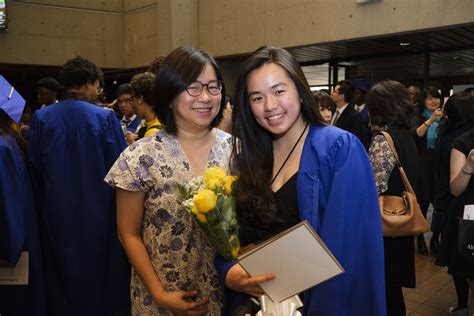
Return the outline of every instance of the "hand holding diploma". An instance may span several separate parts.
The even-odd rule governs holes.
[[[264,293],[259,284],[272,280],[276,278],[275,274],[271,273],[250,277],[248,273],[238,264],[235,264],[228,272],[226,276],[225,282],[227,287],[238,292],[242,292],[255,297],[259,297]]]

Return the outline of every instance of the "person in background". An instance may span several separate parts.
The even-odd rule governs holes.
[[[55,79],[50,77],[46,77],[41,79],[37,82],[37,101],[41,108],[43,108],[47,106],[58,102],[58,94],[61,88],[60,83]]]
[[[108,173],[105,181],[117,190],[117,210],[118,232],[123,246],[133,267],[130,291],[132,302],[132,315],[220,315],[223,301],[223,288],[214,264],[215,253],[200,227],[196,224],[191,215],[179,201],[176,190],[176,183],[187,183],[197,176],[202,176],[208,167],[219,166],[228,172],[231,149],[231,136],[215,128],[221,118],[224,107],[225,88],[220,70],[212,57],[200,49],[189,47],[180,47],[170,53],[160,65],[153,88],[153,107],[164,128],[152,137],[147,137],[129,146],[120,156]]]
[[[370,116],[370,121],[374,136],[368,152],[376,181],[377,189],[379,194],[400,196],[406,190],[398,168],[396,159],[385,137],[377,132],[384,131],[391,136],[401,164],[411,184],[415,184],[417,167],[416,160],[413,155],[417,150],[415,143],[411,135],[408,112],[411,104],[410,98],[403,85],[395,81],[383,81],[374,85],[367,95],[366,103]],[[387,306],[387,316],[399,316],[406,315],[406,309],[403,295],[402,287],[412,288],[416,286],[414,236],[404,236],[402,237],[384,237],[385,291]]]
[[[244,63],[236,88],[236,107],[233,113],[233,125],[234,139],[232,159],[240,173],[235,186],[235,194],[242,246],[262,241],[304,220],[309,222],[345,270],[343,274],[307,290],[303,294],[303,315],[380,315],[385,315],[383,244],[381,220],[375,183],[366,151],[360,142],[353,134],[325,124],[319,112],[301,67],[289,52],[281,48],[261,47]],[[276,276],[269,273],[258,278],[253,282],[248,282],[248,276],[239,264],[230,264],[219,271],[226,276],[227,288],[253,295],[258,295],[262,292],[257,282],[263,282]]]
[[[441,245],[436,260],[435,264],[442,266],[449,266],[448,273],[452,275],[457,295],[457,305],[451,308],[450,313],[453,315],[467,315],[467,311],[469,298],[469,285],[466,280],[468,268],[466,267],[474,264],[467,262],[455,254],[457,247],[457,218],[461,212],[459,202],[453,203],[455,196],[451,194],[450,185],[450,157],[455,149],[453,147],[456,139],[474,129],[474,97],[467,92],[458,92],[450,97],[447,101],[444,107],[445,118],[441,123],[439,131],[440,138],[438,151],[439,155],[437,186],[436,205],[443,211],[444,217],[444,229],[441,236]],[[457,205],[457,209],[452,209],[453,205]],[[465,153],[467,149],[463,149]]]
[[[94,63],[79,56],[67,61],[60,71],[60,79],[64,87],[64,99],[55,105],[35,112],[30,128],[28,139],[28,154],[33,186],[40,214],[40,228],[44,258],[44,265],[48,304],[48,316],[85,315],[93,316],[114,315],[129,308],[130,302],[128,293],[129,275],[129,266],[125,254],[118,241],[115,210],[115,192],[102,181],[106,173],[126,145],[119,121],[112,112],[101,108],[93,104],[99,91],[102,72]]]
[[[17,125],[24,102],[18,102],[19,95],[14,94],[12,99],[7,100],[6,96],[0,94],[0,265],[4,282],[6,277],[5,269],[16,270],[14,276],[22,274],[19,266],[22,262],[26,262],[28,279],[26,284],[0,284],[0,315],[25,316],[35,315],[40,316],[48,316],[47,310],[41,249],[38,222],[38,216],[27,166],[27,145],[25,141],[18,133]]]
[[[332,110],[335,106],[334,103],[331,98],[327,93],[319,91],[315,91],[314,93],[313,91],[313,96],[318,107],[319,112],[325,123],[329,125],[331,124],[332,116]]]
[[[417,108],[413,115],[413,122],[416,128],[413,132],[413,136],[418,149],[418,154],[417,158],[419,171],[418,175],[417,184],[418,189],[417,196],[422,213],[426,217],[430,203],[435,204],[436,183],[437,173],[437,161],[438,129],[440,120],[443,116],[442,105],[442,97],[438,90],[432,87],[426,87],[421,94]],[[418,248],[418,252],[423,255],[428,255],[429,253],[423,234],[419,234],[417,240]],[[431,250],[432,254],[436,255],[436,251],[439,247],[438,234],[433,237],[430,241]]]
[[[418,104],[421,93],[421,89],[419,87],[412,85],[411,85],[407,88],[407,92],[409,93],[414,108],[418,107]]]
[[[367,82],[357,82],[355,86],[353,97],[354,109],[360,113],[364,127],[363,130],[363,138],[365,147],[368,148],[371,142],[371,135],[369,123],[369,116],[367,107],[365,103],[366,101],[366,95],[369,90],[370,86]]]
[[[118,106],[122,115],[121,124],[125,127],[126,131],[134,133],[140,124],[141,120],[134,112],[133,105],[132,107],[133,101],[133,91],[130,84],[126,83],[120,85],[116,90],[116,97]]]
[[[463,217],[466,205],[474,205],[474,182],[473,178],[474,170],[474,126],[471,130],[455,139],[452,147],[450,159],[450,188],[451,192],[455,197],[451,206],[452,217],[450,223],[451,231],[454,237],[454,247],[451,248],[451,255],[448,267],[448,273],[465,278],[469,285],[471,292],[471,300],[474,299],[474,262],[472,257],[468,257],[460,256],[457,251],[457,235],[459,221],[457,220]],[[471,314],[473,311],[474,303],[472,300],[469,304]]]
[[[224,108],[222,120],[220,122],[217,127],[218,128],[227,133],[231,134],[232,132],[232,113],[233,109],[232,100],[230,96],[226,96],[225,99],[225,108]]]
[[[158,56],[153,59],[153,60],[150,64],[147,70],[147,72],[151,72],[152,74],[156,75],[159,69],[159,68],[165,57],[163,56]]]
[[[353,93],[355,88],[351,81],[347,80],[338,82],[331,93],[331,98],[336,105],[336,109],[332,118],[331,125],[335,126],[350,132],[359,138],[366,149],[368,148],[370,140],[366,138],[365,127],[359,112],[354,109],[352,102]]]
[[[142,123],[138,126],[136,134],[128,131],[126,133],[127,142],[129,145],[133,143],[137,140],[154,134],[162,128],[162,126],[156,114],[152,101],[152,93],[155,77],[154,73],[148,72],[135,75],[132,79],[130,85],[133,91],[132,103],[133,109],[138,118],[142,119]]]

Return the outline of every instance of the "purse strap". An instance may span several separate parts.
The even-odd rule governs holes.
[[[389,133],[382,131],[378,132],[383,135],[387,141],[394,155],[397,162],[397,165],[406,190],[416,196],[412,187],[401,164],[398,157],[398,154],[395,148],[393,140]]]

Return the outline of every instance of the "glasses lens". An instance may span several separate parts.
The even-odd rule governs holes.
[[[213,95],[217,95],[220,94],[222,87],[222,85],[220,81],[210,81],[207,86],[208,88],[209,93]]]
[[[101,94],[103,92],[103,88],[101,87],[100,86],[97,90],[98,94]]]
[[[186,89],[188,93],[192,96],[199,96],[202,92],[203,86],[202,84],[198,82],[194,82]]]

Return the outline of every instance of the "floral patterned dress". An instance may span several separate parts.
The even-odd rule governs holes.
[[[130,191],[145,191],[144,211],[141,232],[143,241],[152,264],[163,287],[168,291],[187,291],[196,290],[200,293],[198,299],[209,298],[209,315],[220,315],[223,298],[223,288],[214,264],[215,253],[201,230],[181,204],[174,188],[176,183],[185,183],[195,176],[185,153],[176,137],[169,134],[163,130],[154,135],[143,139],[130,146],[122,153],[104,180],[111,186]],[[137,274],[132,270],[131,289],[132,315],[172,315],[171,311],[166,311],[155,303]],[[211,149],[206,167],[219,166],[228,172],[231,149],[231,136],[215,128],[216,139]]]

